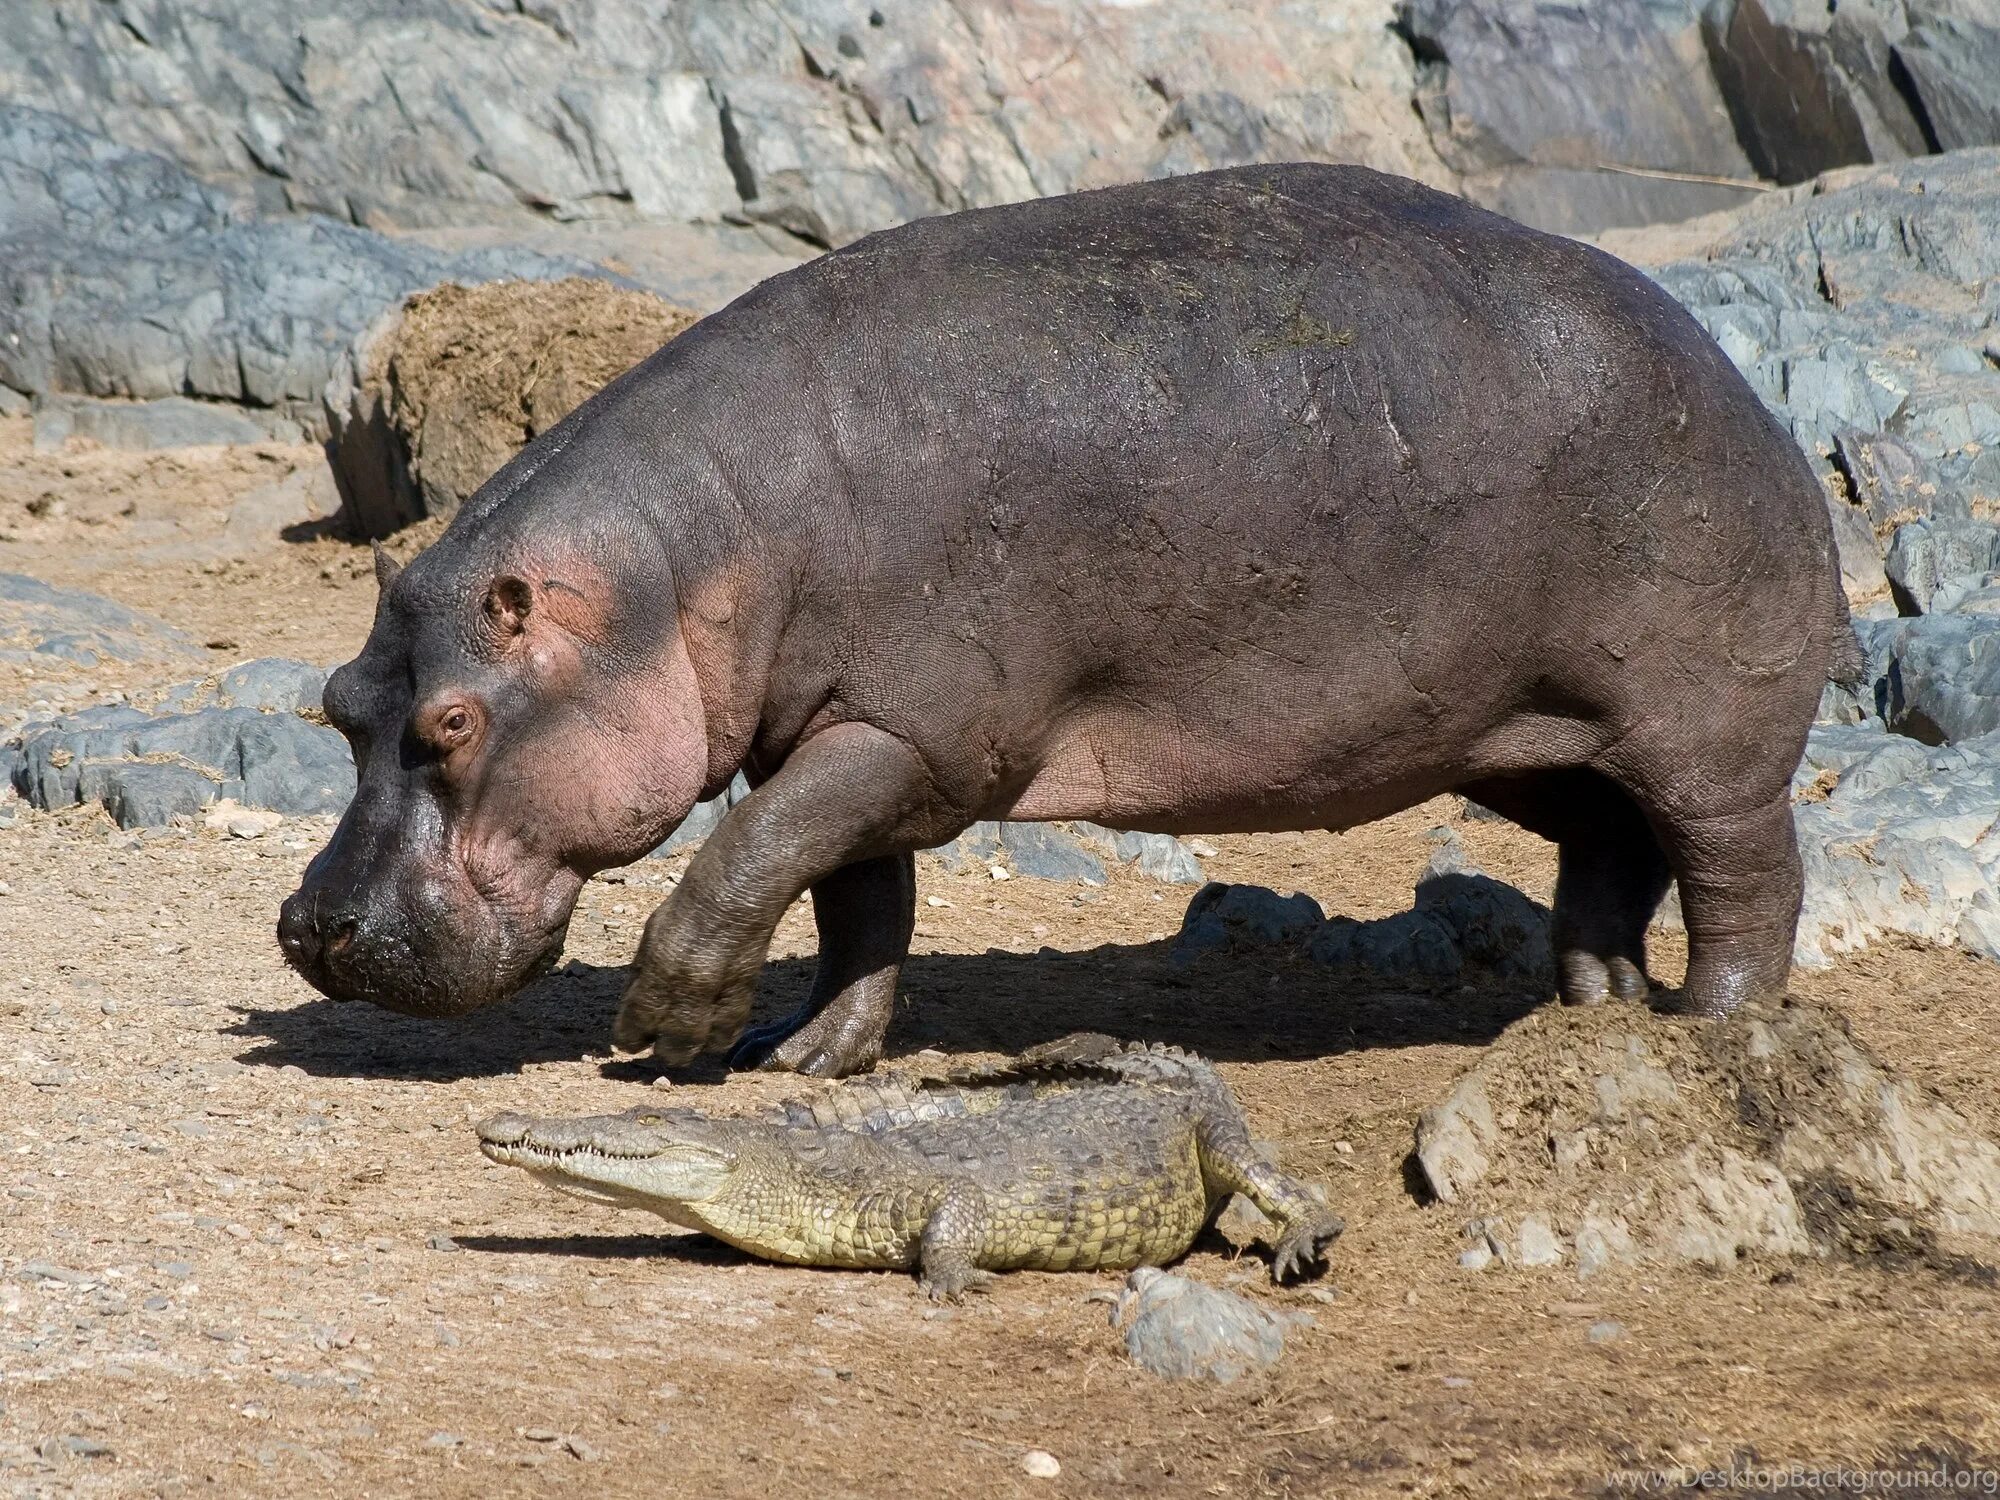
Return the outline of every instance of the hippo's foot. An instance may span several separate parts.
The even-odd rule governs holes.
[[[670,1067],[685,1064],[704,1053],[728,1050],[741,1034],[749,1018],[762,959],[761,948],[735,954],[714,952],[686,932],[685,909],[671,897],[650,918],[613,1027],[613,1042],[620,1050],[636,1052],[651,1047],[654,1058]]]
[[[1632,1003],[1646,1001],[1652,985],[1643,967],[1629,958],[1615,955],[1607,959],[1579,949],[1571,949],[1560,954],[1558,960],[1559,991],[1564,1004],[1597,1005],[1611,999]]]
[[[729,1056],[730,1068],[797,1072],[808,1076],[834,1078],[869,1071],[880,1059],[893,996],[893,982],[887,986],[859,986],[819,1007],[809,1004],[793,1015],[747,1031]]]

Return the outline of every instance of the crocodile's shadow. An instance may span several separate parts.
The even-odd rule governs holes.
[[[508,1235],[504,1234],[462,1234],[453,1236],[453,1242],[461,1251],[507,1255],[553,1255],[586,1260],[637,1260],[668,1259],[687,1263],[726,1266],[760,1264],[757,1258],[702,1233],[676,1233],[659,1235],[627,1234]]]
[[[1490,979],[1429,988],[1319,967],[1300,958],[1266,953],[1205,955],[1183,968],[1170,962],[1168,941],[1082,950],[914,956],[904,971],[903,1000],[887,1041],[890,1059],[920,1050],[1013,1052],[1081,1028],[1178,1045],[1218,1060],[1304,1059],[1366,1049],[1488,1041],[1545,998],[1521,986]],[[424,1021],[364,1005],[324,1003],[243,1011],[231,1034],[256,1040],[238,1059],[249,1065],[296,1065],[310,1074],[445,1080],[513,1073],[525,1064],[602,1056],[607,1076],[651,1079],[659,1069],[647,1059],[613,1060],[607,1047],[611,1023],[628,970],[571,962],[506,1003],[461,1019]],[[814,960],[800,957],[768,964],[759,990],[759,1015],[782,1015],[796,1008],[809,988]],[[720,1064],[707,1064],[677,1079],[719,1081]]]

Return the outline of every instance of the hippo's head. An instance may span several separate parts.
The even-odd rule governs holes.
[[[535,525],[467,515],[405,571],[377,559],[382,593],[364,651],[327,680],[324,711],[351,744],[359,773],[357,796],[281,911],[277,935],[288,960],[322,992],[423,1015],[458,1015],[511,994],[555,960],[579,889],[593,872],[637,859],[667,835],[699,797],[709,776],[702,701],[676,617],[674,590],[657,545],[601,513]]]

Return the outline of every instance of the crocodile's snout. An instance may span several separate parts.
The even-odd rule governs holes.
[[[532,1125],[529,1117],[513,1112],[503,1112],[480,1122],[475,1129],[483,1146],[512,1146],[521,1144],[526,1140]]]

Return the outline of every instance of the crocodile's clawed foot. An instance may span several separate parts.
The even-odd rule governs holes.
[[[1337,1215],[1328,1213],[1305,1220],[1296,1220],[1273,1247],[1272,1278],[1276,1284],[1319,1274],[1325,1267],[1327,1250],[1345,1229],[1344,1221]]]
[[[967,1293],[984,1293],[990,1289],[997,1279],[993,1273],[970,1267],[949,1267],[926,1272],[922,1281],[924,1290],[933,1302],[960,1303]]]

